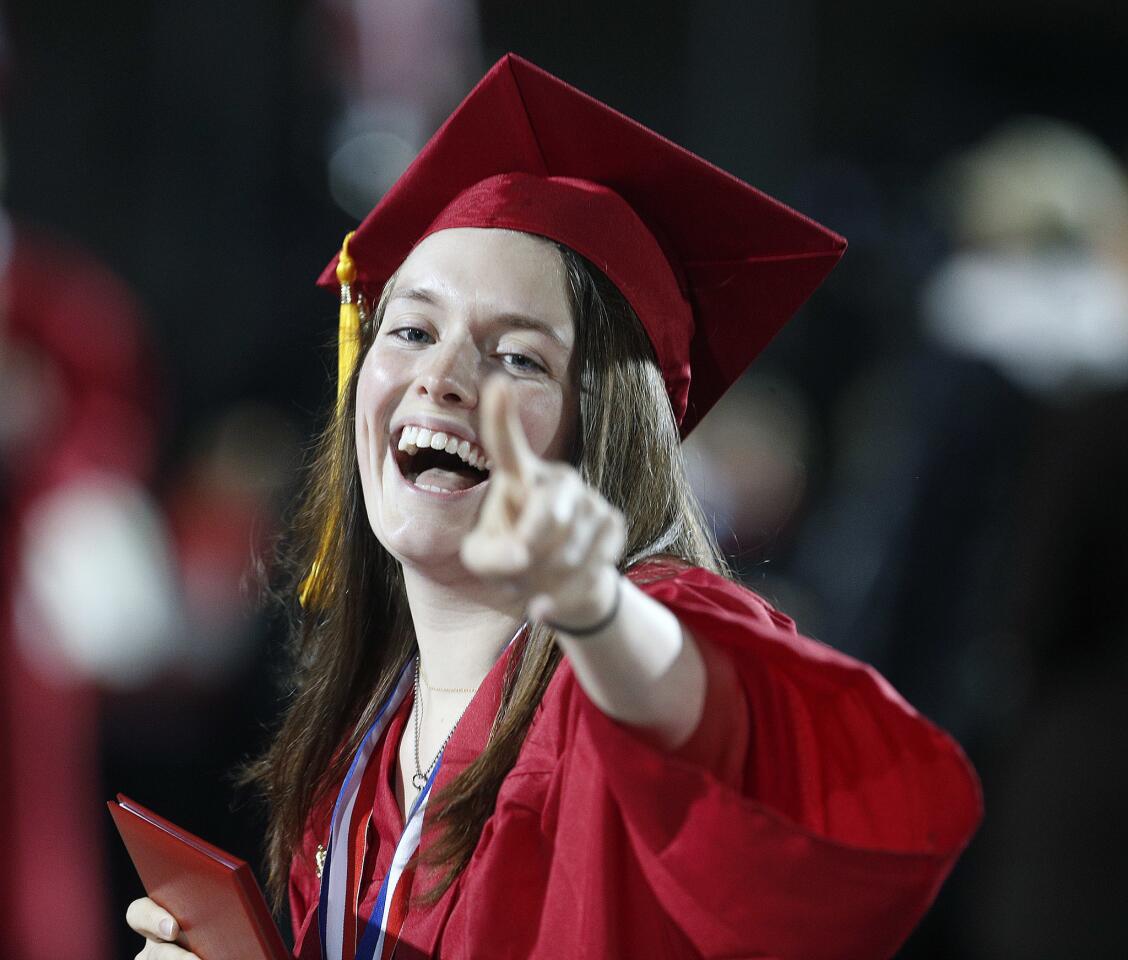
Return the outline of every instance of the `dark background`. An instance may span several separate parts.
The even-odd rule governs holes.
[[[798,617],[802,628],[877,663],[914,703],[956,732],[981,770],[987,792],[987,824],[902,957],[1117,956],[1125,943],[1125,922],[1109,891],[1123,888],[1123,769],[1114,736],[1123,726],[1124,620],[1103,619],[1079,629],[1071,614],[1102,609],[1091,584],[1124,566],[1121,403],[1116,391],[1045,400],[1011,389],[994,372],[919,349],[914,291],[953,243],[932,215],[927,189],[940,163],[1017,114],[1037,113],[1075,122],[1123,159],[1128,137],[1124,73],[1128,9],[1116,2],[761,2],[482,2],[476,6],[476,66],[458,95],[503,51],[515,51],[845,234],[853,244],[842,265],[756,367],[800,397],[807,423],[803,501],[782,528],[734,553],[743,576]],[[159,387],[159,452],[151,486],[158,498],[176,484],[202,428],[235,404],[261,403],[306,439],[331,393],[336,304],[312,282],[356,221],[330,198],[326,172],[330,130],[348,95],[338,68],[340,18],[327,6],[286,0],[189,3],[153,0],[8,2],[2,131],[7,164],[6,206],[15,221],[37,224],[86,247],[132,286],[144,309]],[[104,793],[123,790],[218,843],[255,861],[261,825],[249,804],[235,804],[224,771],[258,747],[274,710],[272,628],[255,623],[257,654],[221,681],[107,695],[104,710]],[[917,443],[881,446],[887,469],[871,470],[871,500],[850,498],[841,481],[841,430],[859,378],[885,363],[901,371],[896,401]],[[889,574],[847,623],[834,576],[863,532],[886,526],[880,507],[843,530],[852,508],[863,513],[881,486],[908,495],[910,519],[880,545]],[[133,948],[117,918],[137,888],[112,837],[119,956]]]

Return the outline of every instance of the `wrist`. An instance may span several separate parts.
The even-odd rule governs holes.
[[[617,618],[622,594],[622,576],[616,568],[607,566],[594,577],[568,591],[569,598],[553,598],[549,608],[542,619],[544,623],[558,632],[574,637],[590,637],[602,632],[612,625]]]

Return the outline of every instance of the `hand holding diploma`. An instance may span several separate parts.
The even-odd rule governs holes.
[[[189,952],[176,945],[175,941],[180,932],[178,923],[170,914],[149,898],[145,897],[132,902],[128,908],[126,916],[127,924],[138,934],[145,938],[145,945],[135,960],[198,960],[195,954]]]

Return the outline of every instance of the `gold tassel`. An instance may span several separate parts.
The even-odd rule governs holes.
[[[354,296],[352,288],[356,277],[356,266],[347,249],[355,231],[350,233],[344,238],[336,269],[336,276],[340,285],[340,310],[339,315],[337,399],[339,410],[344,402],[348,386],[358,355],[360,339],[359,298]]]
[[[336,276],[340,285],[340,300],[338,341],[337,414],[341,415],[347,397],[348,387],[358,356],[360,343],[360,322],[358,297],[354,295],[352,288],[356,277],[356,266],[347,249],[355,232],[351,232],[344,238],[336,269]],[[303,608],[309,609],[311,601],[315,602],[322,586],[321,581],[333,531],[339,520],[339,505],[334,505],[328,524],[323,533],[317,556],[309,573],[299,588],[299,600]]]

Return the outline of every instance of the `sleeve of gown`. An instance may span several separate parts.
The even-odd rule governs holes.
[[[568,834],[585,838],[584,814],[605,820],[610,798],[632,856],[661,907],[704,957],[762,956],[816,960],[890,957],[926,910],[981,818],[981,798],[976,776],[957,744],[912,709],[874,670],[796,633],[794,624],[748,590],[696,568],[639,586],[672,610],[705,650],[711,686],[734,671],[717,669],[718,653],[732,663],[739,690],[709,690],[703,724],[686,747],[671,756],[651,747],[591,704],[565,664],[560,691],[568,743],[557,775],[558,810],[567,812]],[[598,873],[598,865],[580,861],[603,854],[582,842],[567,852],[580,876]],[[717,710],[747,710],[747,717],[717,718]]]

